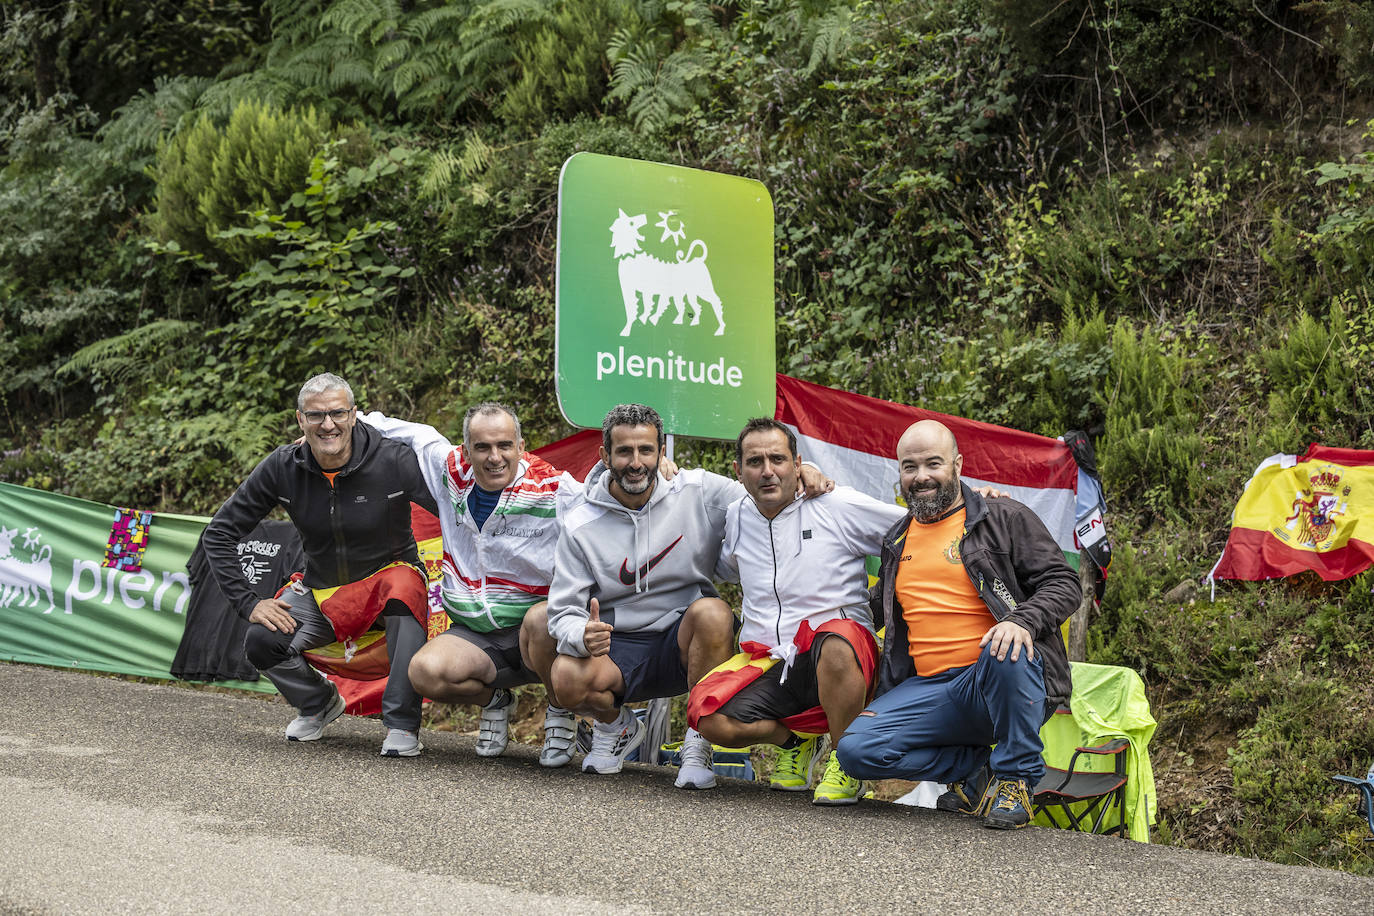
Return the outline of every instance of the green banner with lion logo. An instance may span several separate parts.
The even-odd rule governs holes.
[[[170,668],[183,633],[191,589],[186,564],[208,519],[188,516],[132,511],[0,482],[0,660],[171,679]],[[226,681],[233,686],[262,690],[258,685]]]

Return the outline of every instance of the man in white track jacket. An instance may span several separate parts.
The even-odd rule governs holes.
[[[878,654],[869,607],[865,557],[880,553],[883,535],[906,511],[844,486],[809,501],[795,498],[801,465],[793,432],[772,418],[751,419],[737,438],[735,469],[748,494],[729,506],[717,577],[741,582],[743,593],[740,653],[705,676],[691,691],[688,722],[714,743],[735,747],[764,743],[780,746],[771,784],[775,790],[808,790],[820,735],[828,732],[835,743],[864,706],[873,684]],[[845,774],[832,753],[812,801],[823,806],[857,803],[862,784]]]
[[[518,418],[507,405],[486,401],[467,410],[463,425],[463,444],[456,448],[434,428],[370,412],[361,418],[389,438],[406,442],[415,450],[428,488],[438,504],[443,544],[441,599],[452,625],[416,653],[408,672],[416,691],[438,701],[482,706],[476,752],[482,756],[499,756],[508,744],[509,717],[516,700],[509,688],[540,680],[521,651],[521,622],[533,607],[542,611],[552,576],[559,529],[555,513],[561,494],[582,489],[580,483],[525,450]],[[575,723],[570,712],[551,703],[545,713],[545,737],[539,763],[553,768],[570,762],[575,741]]]

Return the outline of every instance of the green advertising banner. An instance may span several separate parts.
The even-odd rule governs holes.
[[[556,379],[560,409],[571,424],[597,428],[610,407],[626,402],[646,403],[662,413],[667,433],[713,438],[734,438],[747,418],[773,415],[775,407],[775,362],[773,284],[773,214],[771,198],[763,184],[749,179],[675,166],[580,152],[566,161],[560,178],[556,286]]]
[[[122,512],[113,507],[0,482],[0,660],[167,678],[183,631],[190,590],[186,564],[208,519],[168,514]],[[257,690],[272,689],[267,685],[226,682],[234,686]]]

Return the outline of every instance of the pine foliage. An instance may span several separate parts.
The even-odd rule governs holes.
[[[241,221],[241,213],[263,209],[278,211],[308,176],[311,160],[330,134],[330,122],[312,108],[280,109],[265,102],[244,101],[237,104],[224,127],[205,114],[191,127],[162,145],[158,153],[155,226],[161,240],[213,260],[223,255],[245,267],[262,254],[252,239],[222,236],[223,232]]]

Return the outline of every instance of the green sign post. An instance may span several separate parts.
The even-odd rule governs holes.
[[[560,409],[571,424],[598,427],[607,411],[618,403],[641,402],[657,408],[672,434],[732,439],[748,417],[774,415],[776,395],[773,289],[773,215],[771,197],[761,182],[682,167],[579,152],[566,161],[560,178],[556,297],[556,378]]]

